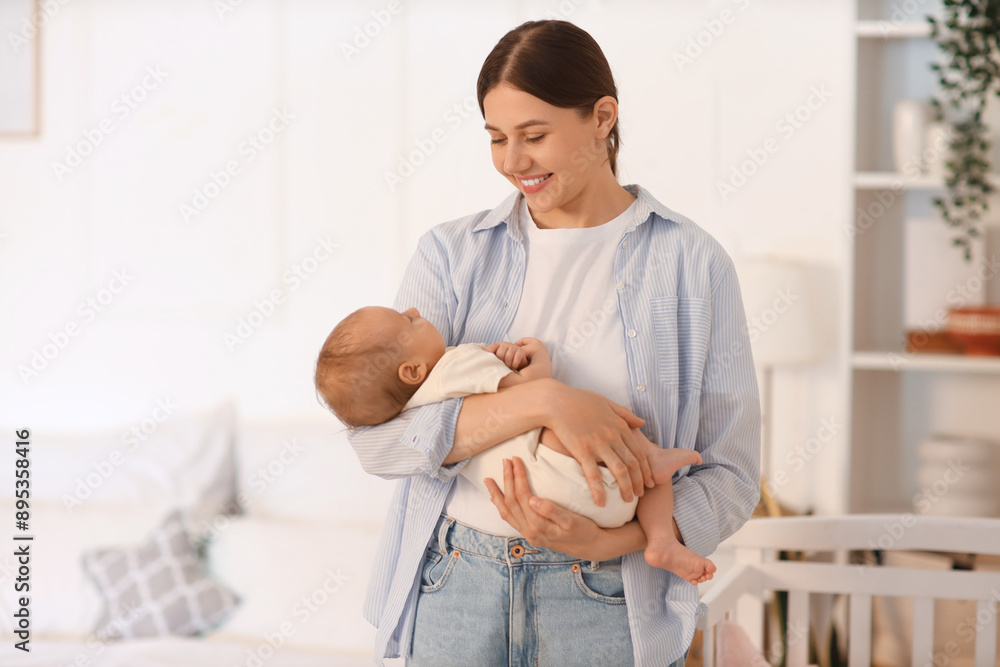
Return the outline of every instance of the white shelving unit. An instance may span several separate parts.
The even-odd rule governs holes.
[[[918,190],[944,190],[945,186],[943,178],[925,175],[911,175],[894,172],[855,172],[855,187],[860,190],[901,189]],[[991,175],[986,178],[995,186],[1000,188],[1000,175]]]
[[[921,4],[918,15],[900,17],[894,4],[875,0],[858,0],[856,25],[855,170],[853,188],[855,217],[877,201],[887,205],[873,223],[855,225],[849,292],[852,296],[850,402],[851,477],[848,512],[913,512],[913,498],[920,490],[916,480],[918,443],[932,433],[953,433],[1000,438],[1000,422],[995,411],[1000,404],[1000,359],[938,354],[914,354],[906,351],[904,324],[904,231],[908,219],[938,217],[931,198],[942,194],[943,179],[893,172],[891,121],[894,103],[903,98],[929,99],[938,82],[929,64],[941,59],[924,16],[928,11],[940,16],[938,3]],[[958,250],[942,247],[942,253]],[[991,201],[991,214],[997,215]]]
[[[913,21],[896,22],[889,20],[870,20],[858,19],[857,24],[857,34],[859,38],[896,39],[905,39],[913,37],[930,37],[930,24]]]
[[[958,355],[932,354],[914,354],[891,352],[874,352],[856,351],[853,356],[853,366],[855,370],[914,371],[932,371],[966,373],[1000,374],[1000,358],[992,359],[980,359]]]

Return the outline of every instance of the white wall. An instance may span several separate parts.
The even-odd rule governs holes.
[[[435,224],[496,205],[511,188],[493,169],[474,94],[481,61],[505,31],[530,18],[563,17],[587,28],[602,46],[619,81],[623,138],[621,181],[642,184],[664,203],[711,231],[731,254],[773,252],[820,264],[820,292],[830,332],[828,361],[819,366],[775,375],[775,460],[817,433],[823,418],[845,419],[842,315],[846,296],[838,291],[849,252],[843,222],[850,219],[852,3],[796,0],[474,2],[412,0],[391,16],[388,1],[246,0],[221,13],[224,1],[73,0],[48,21],[42,36],[42,124],[38,138],[0,140],[0,423],[39,428],[120,424],[147,416],[161,397],[191,408],[234,394],[245,416],[258,418],[317,413],[310,377],[317,349],[334,323],[363,303],[389,304],[418,235]],[[834,442],[781,490],[786,500],[803,507],[831,502],[842,487],[844,467]],[[745,158],[770,138],[778,148],[745,184],[725,198],[717,188]],[[389,189],[384,176],[437,130],[444,140],[397,188]],[[203,211],[186,221],[180,211],[230,161],[240,169]],[[276,289],[284,301],[233,350],[225,338]],[[37,375],[24,380],[17,370],[74,322],[80,329]],[[89,320],[78,305],[107,287],[117,270],[134,276],[101,313]],[[52,167],[102,125],[114,128],[77,167],[59,176]],[[299,285],[282,279],[316,249],[319,238],[339,246]],[[818,86],[831,92],[791,134],[778,121],[803,105]],[[243,143],[267,128],[276,108],[294,117],[259,153]],[[126,116],[118,99],[140,85],[150,69],[161,73]],[[377,35],[350,59],[342,51],[367,25]],[[700,38],[703,52],[681,68],[674,60]],[[392,19],[375,31],[373,12]]]

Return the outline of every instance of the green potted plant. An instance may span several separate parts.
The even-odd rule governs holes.
[[[953,238],[953,244],[963,249],[966,261],[971,261],[971,241],[983,235],[979,225],[982,214],[988,210],[988,197],[995,190],[988,180],[991,165],[987,152],[991,144],[986,138],[988,130],[981,117],[989,94],[1000,95],[1000,0],[944,0],[943,16],[939,19],[932,16],[926,17],[931,26],[931,36],[945,55],[945,63],[933,63],[929,66],[939,76],[940,94],[932,97],[931,104],[935,113],[935,120],[949,125],[953,131],[949,144],[951,159],[946,162],[946,196],[933,198],[933,203],[940,211],[945,222],[956,229],[958,235]]]

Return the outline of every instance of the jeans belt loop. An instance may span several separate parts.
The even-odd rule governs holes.
[[[446,518],[441,524],[438,531],[438,541],[439,551],[444,555],[448,554],[447,536],[447,532],[454,522],[452,518]]]

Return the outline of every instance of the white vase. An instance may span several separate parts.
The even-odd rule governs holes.
[[[920,171],[920,167],[929,117],[929,105],[923,101],[914,99],[906,99],[896,102],[893,113],[893,153],[895,168],[898,173],[914,174]]]
[[[924,173],[931,177],[944,178],[947,172],[945,164],[951,157],[952,153],[949,147],[949,143],[952,130],[951,126],[941,122],[932,122],[927,125],[925,136],[925,146],[923,158]]]

